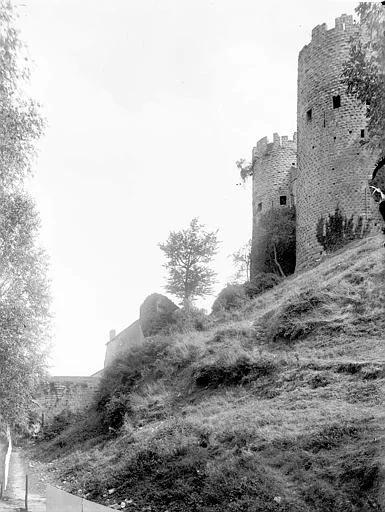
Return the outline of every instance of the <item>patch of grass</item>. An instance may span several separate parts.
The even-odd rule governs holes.
[[[349,510],[364,510],[374,493],[379,473],[379,465],[373,445],[368,439],[372,436],[370,423],[342,424],[337,421],[295,438],[285,437],[271,443],[255,442],[255,438],[234,432],[232,437],[215,437],[212,429],[187,420],[172,419],[151,429],[144,429],[134,435],[134,441],[129,444],[123,438],[101,451],[95,449],[87,454],[75,453],[61,462],[63,477],[69,479],[69,489],[76,493],[79,488],[93,500],[102,501],[108,506],[130,498],[135,509],[143,510],[146,506],[156,510],[215,512],[221,510],[289,511],[294,512],[306,510],[320,512],[327,510],[342,512]],[[360,441],[362,447],[358,450],[353,449]],[[108,489],[115,489],[113,496],[108,494]],[[101,460],[105,470],[101,472]],[[75,471],[77,479],[71,479]],[[72,472],[66,470],[70,465]],[[100,463],[95,467],[96,459]]]
[[[150,339],[142,347],[130,352],[103,388],[103,415],[116,409],[120,416],[120,426],[114,433],[105,433],[111,423],[108,417],[103,425],[90,417],[81,420],[89,423],[74,425],[44,445],[49,457],[60,457],[54,464],[67,489],[76,493],[79,489],[91,499],[110,506],[129,499],[133,510],[165,512],[263,512],[353,512],[382,509],[383,442],[385,373],[383,334],[384,327],[385,279],[382,242],[374,238],[354,243],[308,272],[292,276],[235,312],[221,312],[211,317],[213,325],[205,332],[190,331],[183,334]]]

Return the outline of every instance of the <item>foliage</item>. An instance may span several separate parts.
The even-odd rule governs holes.
[[[353,215],[349,219],[345,216],[344,216],[338,206],[335,210],[334,214],[329,215],[326,220],[323,216],[317,221],[316,234],[318,242],[322,245],[327,252],[334,252],[353,240],[362,238],[368,235],[370,228],[370,223],[366,221],[360,216],[355,224]]]
[[[50,440],[58,436],[62,432],[66,429],[78,419],[78,415],[68,410],[64,410],[53,417],[49,424],[44,426],[40,437],[44,440]]]
[[[169,275],[166,290],[180,299],[185,307],[189,307],[195,298],[207,295],[211,293],[216,273],[209,266],[210,263],[217,250],[218,243],[217,236],[217,232],[208,232],[204,230],[205,226],[200,224],[196,217],[190,223],[189,228],[176,232],[170,232],[169,236],[166,242],[158,244],[160,248],[164,253],[168,261],[164,266],[168,271]]]
[[[252,243],[250,239],[245,245],[232,254],[233,263],[236,269],[234,280],[237,282],[242,281],[240,282],[250,281],[251,261],[251,249]]]
[[[281,278],[277,274],[271,273],[256,273],[251,280],[244,285],[246,295],[251,299],[252,299],[269,289],[270,289],[277,285],[281,282]]]
[[[225,288],[221,290],[218,296],[215,300],[212,306],[212,311],[217,312],[222,310],[229,311],[233,309],[238,309],[242,307],[245,303],[247,299],[244,286],[237,284],[227,284]]]
[[[385,157],[385,40],[383,36],[385,31],[385,7],[379,2],[361,2],[356,9],[360,19],[361,29],[352,39],[349,60],[344,64],[343,80],[347,87],[347,92],[367,106],[368,130],[371,147],[379,148],[381,155]]]
[[[246,160],[245,159],[241,159],[236,162],[236,165],[240,172],[240,175],[243,181],[246,181],[248,177],[253,175],[253,164],[250,162],[246,162]]]
[[[99,421],[106,433],[112,428],[114,432],[122,427],[126,416],[133,416],[132,395],[138,390],[140,385],[148,381],[155,381],[159,379],[173,379],[175,374],[195,359],[197,355],[194,345],[182,346],[178,345],[171,337],[161,336],[146,338],[143,344],[133,347],[122,357],[114,361],[114,364],[106,368],[96,393],[93,408],[99,415]]]
[[[145,299],[140,308],[140,324],[145,337],[154,335],[163,331],[170,325],[176,323],[173,314],[178,308],[174,303],[165,296],[157,293],[153,293]]]
[[[46,257],[37,244],[39,221],[32,199],[23,190],[23,181],[30,172],[35,150],[35,143],[42,133],[43,123],[35,104],[25,93],[23,88],[28,77],[28,68],[20,64],[26,61],[15,25],[15,13],[10,2],[0,0],[0,21],[2,28],[0,43],[0,138],[2,142],[0,154],[0,367],[0,409],[3,419],[8,423],[27,421],[33,391],[44,369],[48,324],[49,295],[48,290]]]
[[[204,310],[191,306],[187,308],[182,308],[174,311],[172,316],[174,321],[167,328],[163,329],[162,333],[165,334],[186,333],[194,331],[203,331],[208,330],[211,326],[211,320]]]
[[[206,387],[216,388],[223,385],[227,386],[242,385],[249,383],[262,377],[270,375],[276,368],[275,362],[271,359],[262,358],[257,360],[252,360],[248,355],[242,355],[235,360],[230,362],[224,361],[218,361],[197,367],[193,374],[193,378],[197,387]]]
[[[383,162],[381,161],[380,160],[378,169],[374,174],[374,178],[368,183],[371,185],[381,189],[381,190],[385,191],[385,159],[384,157]],[[374,193],[376,194],[373,194],[374,197],[379,194]],[[376,200],[379,200],[379,196],[378,199]]]
[[[277,274],[282,277],[294,273],[296,261],[296,216],[295,207],[283,207],[279,208],[274,208],[261,215],[259,225],[260,234],[259,238],[262,244],[265,248],[265,257],[264,272]]]

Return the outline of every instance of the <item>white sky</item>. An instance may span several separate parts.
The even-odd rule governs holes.
[[[165,275],[161,250],[156,245],[167,238],[169,231],[184,228],[195,215],[211,229],[219,229],[221,247],[214,265],[219,274],[217,292],[223,287],[233,272],[229,255],[246,242],[251,234],[251,199],[249,187],[240,187],[235,161],[243,157],[249,158],[256,141],[266,135],[271,139],[274,131],[291,137],[296,127],[297,52],[310,41],[312,27],[325,21],[333,28],[334,18],[345,12],[352,15],[357,2],[341,1],[336,2],[228,0],[16,0],[19,5],[21,36],[28,46],[33,62],[32,86],[35,98],[41,102],[48,126],[40,147],[33,187],[42,219],[42,238],[51,260],[53,307],[55,318],[51,373],[59,375],[88,375],[102,368],[109,329],[121,330],[138,318],[140,305],[149,293],[164,292]],[[212,297],[203,304],[209,309]]]

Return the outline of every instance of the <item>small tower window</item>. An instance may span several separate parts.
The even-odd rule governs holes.
[[[258,202],[257,208],[257,212],[261,212],[262,210],[262,202],[260,202],[259,204]]]
[[[282,195],[281,197],[280,195],[280,205],[284,206],[287,205],[287,197],[286,195]]]
[[[338,96],[333,96],[333,108],[335,109],[340,108],[341,104],[341,99],[340,95],[336,95]]]
[[[362,128],[360,134],[362,139],[363,138],[365,137],[365,130],[363,129]]]
[[[311,122],[312,120],[312,109],[309,109],[306,113],[306,118],[307,122]]]

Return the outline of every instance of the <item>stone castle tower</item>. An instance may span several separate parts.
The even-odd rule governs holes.
[[[335,20],[335,28],[327,30],[326,23],[313,28],[311,42],[300,51],[298,62],[298,104],[297,113],[298,147],[297,247],[297,269],[310,267],[319,260],[323,250],[316,237],[316,226],[320,218],[333,214],[338,206],[343,215],[357,220],[361,215],[364,221],[376,221],[376,206],[372,199],[368,185],[376,162],[376,157],[365,149],[361,143],[367,139],[366,122],[366,106],[346,94],[346,86],[340,82],[343,64],[349,57],[350,39],[353,33],[359,30],[359,26],[354,23],[352,16],[343,15]]]
[[[253,178],[252,190],[253,198],[253,222],[251,275],[264,271],[265,253],[264,233],[260,225],[260,216],[271,208],[290,206],[295,203],[295,189],[296,167],[297,137],[295,133],[291,141],[287,136],[280,137],[276,132],[273,136],[273,142],[269,143],[267,137],[259,140],[252,154]]]
[[[298,135],[291,141],[275,134],[272,143],[268,143],[267,138],[261,139],[253,150],[253,212],[252,275],[263,270],[265,250],[264,235],[259,223],[260,215],[273,207],[296,204],[297,270],[311,267],[321,259],[324,249],[317,241],[317,225],[319,220],[333,214],[338,206],[343,215],[356,221],[361,217],[364,223],[370,222],[372,226],[379,222],[378,209],[371,196],[368,184],[376,164],[376,156],[370,153],[362,143],[367,141],[366,118],[366,106],[346,94],[346,86],[340,81],[344,63],[348,59],[351,35],[359,29],[352,17],[344,14],[335,20],[335,28],[328,30],[325,23],[313,29],[311,42],[301,50],[298,61],[297,124]]]

